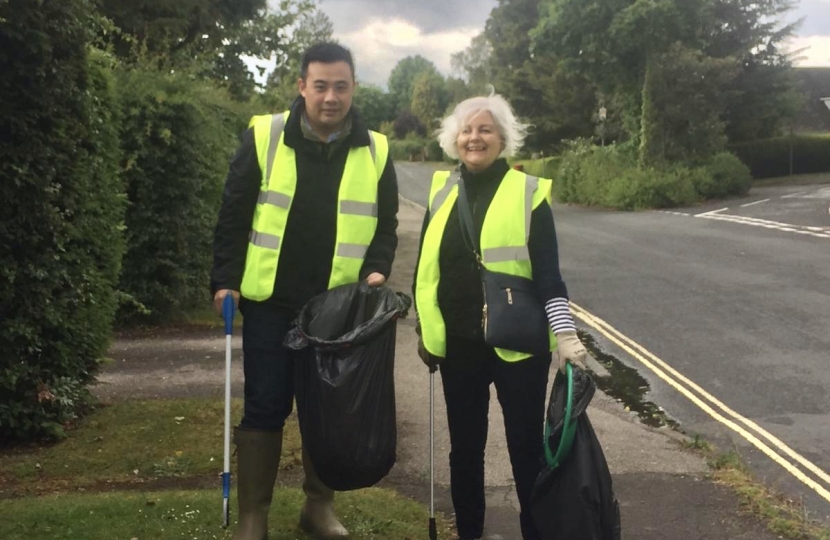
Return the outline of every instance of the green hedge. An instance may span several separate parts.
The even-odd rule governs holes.
[[[147,322],[162,322],[208,302],[209,273],[212,262],[212,237],[230,157],[238,144],[237,136],[247,119],[223,92],[200,82],[141,69],[120,72],[119,85],[124,116],[121,137],[125,161],[124,173],[129,205],[126,216],[127,246],[120,283],[124,301],[118,316],[122,323]]]
[[[556,175],[560,162],[560,156],[552,156],[533,160],[511,160],[511,166],[515,166],[519,165],[525,173],[538,177],[552,179]]]
[[[629,149],[612,146],[601,148],[586,142],[575,143],[561,158],[559,167],[554,179],[554,195],[558,201],[628,210],[671,207],[690,205],[702,199],[739,195],[747,192],[751,184],[748,169],[734,156],[726,152],[718,153],[705,162],[693,166],[675,165],[664,168],[642,168],[637,166],[635,154]]]
[[[790,171],[790,156],[791,140],[789,136],[737,143],[729,145],[729,150],[738,156],[749,168],[753,178],[768,178],[788,175]],[[796,135],[792,137],[793,159],[793,174],[799,174],[818,173],[830,171],[830,135]]]
[[[0,198],[5,206],[0,216],[0,434],[0,441],[62,437],[64,427],[91,406],[92,398],[85,386],[94,376],[107,346],[116,302],[114,289],[122,253],[123,190],[118,173],[119,154],[115,97],[106,58],[97,53],[89,59],[87,49],[90,6],[86,1],[45,0],[41,2],[12,0],[0,4],[0,131],[3,135],[0,147]]]

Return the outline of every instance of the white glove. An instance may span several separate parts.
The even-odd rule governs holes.
[[[569,361],[573,365],[581,369],[585,370],[585,360],[587,355],[587,351],[577,335],[576,331],[570,330],[556,334],[557,342],[557,352],[559,369],[562,373],[566,373],[566,365]]]

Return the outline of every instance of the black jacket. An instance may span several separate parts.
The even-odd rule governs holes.
[[[577,424],[572,447],[559,466],[553,469],[545,465],[536,480],[531,495],[531,513],[543,540],[621,540],[621,524],[619,506],[613,491],[612,478],[599,442],[588,418],[586,410],[595,392],[595,384],[589,375],[580,369],[573,369],[574,386],[573,407],[571,417]],[[552,456],[556,454],[564,425],[565,410],[567,391],[566,378],[557,371],[549,403],[546,421],[552,430],[546,443]]]
[[[295,150],[297,165],[297,185],[284,236],[273,296],[267,301],[296,310],[300,309],[309,299],[327,289],[335,247],[338,192],[349,149],[353,147],[368,146],[370,141],[366,126],[355,107],[351,110],[352,129],[342,144],[315,142],[304,137],[301,125],[305,102],[300,98],[293,104],[285,130],[285,144]],[[230,165],[214,239],[214,263],[211,275],[211,293],[219,289],[240,290],[248,242],[262,177],[256,154],[253,130],[248,128],[241,136],[241,144]],[[360,275],[361,280],[374,271],[390,276],[397,242],[398,189],[396,175],[390,154],[378,186],[378,220],[376,233],[368,249]]]
[[[438,301],[445,321],[447,334],[474,339],[483,337],[481,323],[484,300],[478,267],[473,253],[467,248],[463,238],[457,207],[452,208],[443,237],[439,254],[440,280],[438,288]],[[541,204],[532,214],[528,245],[533,273],[533,280],[538,290],[542,302],[559,297],[568,298],[567,289],[560,272],[556,234],[551,208],[546,204]],[[462,165],[460,170],[464,181],[476,228],[479,234],[486,214],[503,177],[510,169],[505,159],[499,159],[486,170],[479,173],[472,173]],[[428,209],[424,217],[421,237],[422,243],[430,216]]]

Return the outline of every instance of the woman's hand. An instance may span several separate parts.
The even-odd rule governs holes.
[[[566,373],[566,365],[569,361],[573,365],[581,369],[585,370],[585,360],[587,356],[587,351],[582,343],[579,339],[576,331],[570,330],[556,334],[557,342],[557,350],[559,369],[562,373]]]

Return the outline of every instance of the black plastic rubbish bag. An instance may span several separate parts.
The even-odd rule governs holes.
[[[621,528],[619,506],[613,491],[612,478],[599,442],[585,411],[595,392],[595,384],[590,376],[579,368],[572,368],[572,394],[570,422],[565,422],[568,397],[568,378],[557,371],[548,405],[545,444],[545,463],[535,482],[531,495],[531,513],[543,540],[621,540]]]
[[[298,416],[303,443],[321,480],[333,490],[344,491],[372,486],[388,474],[396,459],[396,420],[394,378],[396,319],[404,315],[411,304],[410,298],[385,287],[371,287],[362,283],[342,286],[328,291],[310,300],[299,314],[296,327],[289,332],[284,342],[287,347],[298,351],[295,367],[295,388]]]

